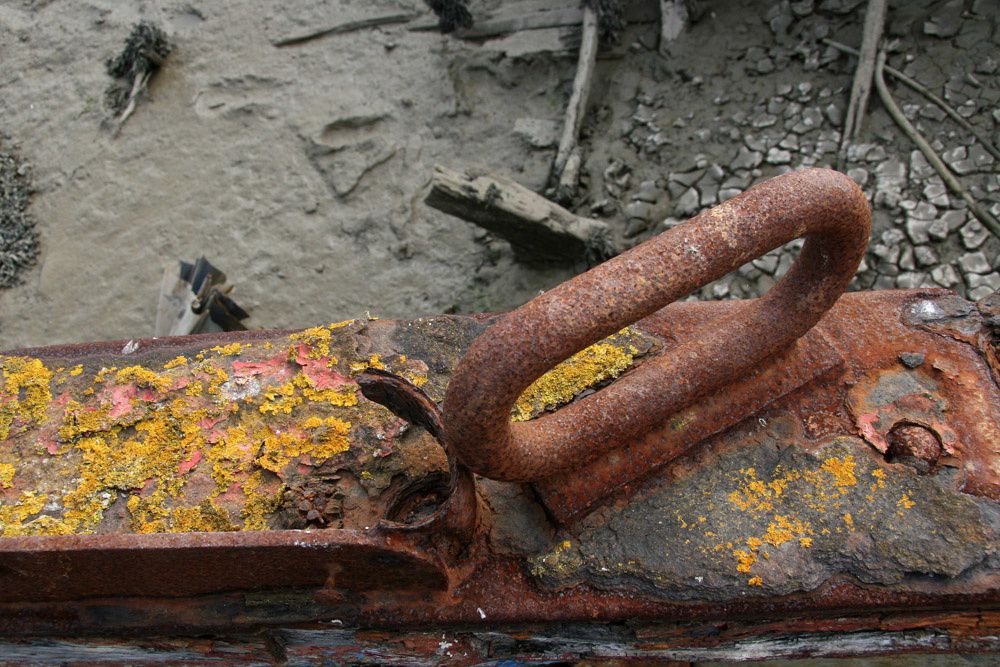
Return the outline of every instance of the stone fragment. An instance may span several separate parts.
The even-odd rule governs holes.
[[[931,221],[915,218],[908,216],[905,225],[906,234],[914,244],[925,244],[930,241],[930,237],[928,231],[931,225]]]
[[[751,151],[762,152],[767,149],[766,143],[762,138],[747,134],[744,138],[744,143]]]
[[[791,161],[791,155],[789,151],[780,149],[776,147],[772,147],[767,153],[766,160],[769,164],[776,165],[780,165],[789,164]]]
[[[684,217],[689,217],[695,214],[700,209],[700,194],[695,188],[691,187],[677,200],[674,208],[674,212],[677,216]]]
[[[993,294],[995,290],[985,285],[968,290],[967,297],[969,300],[976,301],[987,297]]]
[[[551,120],[535,118],[518,118],[515,122],[513,132],[533,148],[543,149],[553,147],[557,145],[561,128],[560,123]]]
[[[760,129],[772,126],[777,123],[777,116],[769,113],[764,113],[757,116],[752,122],[752,126],[755,128]]]
[[[650,219],[652,211],[652,206],[646,202],[636,200],[631,202],[625,207],[624,214],[629,219],[637,218],[646,221]]]
[[[867,183],[869,179],[869,170],[859,167],[847,169],[847,175],[855,181],[860,187],[864,187]]]
[[[895,280],[896,287],[900,289],[916,289],[926,278],[926,273],[907,271],[899,274]]]
[[[761,74],[768,74],[774,72],[776,68],[774,61],[769,57],[763,57],[755,63],[755,70]]]
[[[773,275],[777,268],[779,261],[778,255],[774,253],[769,253],[752,261],[752,265],[766,274]]]
[[[963,246],[968,250],[975,250],[984,244],[990,234],[977,219],[972,219],[960,229],[960,234]]]
[[[732,160],[730,166],[734,169],[751,169],[759,166],[763,159],[761,152],[748,149],[746,146],[741,146],[736,155]]]
[[[632,218],[627,221],[624,233],[625,238],[633,238],[648,229],[649,225],[649,221],[641,218]]]
[[[909,352],[905,352],[900,354],[898,358],[902,364],[908,368],[913,369],[923,365],[926,356],[920,353]]]
[[[778,144],[779,147],[790,151],[797,151],[799,147],[798,135],[791,134],[785,136]]]
[[[941,8],[936,14],[931,16],[923,25],[923,33],[929,35],[944,39],[951,38],[958,34],[959,30],[962,26],[961,19],[963,8],[961,0],[954,0]]]
[[[639,201],[651,203],[656,203],[659,198],[659,191],[654,180],[646,180],[641,182],[638,190],[633,196]]]
[[[742,193],[742,189],[738,188],[727,188],[723,187],[719,189],[718,196],[718,200],[720,203],[728,200]]]
[[[1000,290],[1000,273],[994,271],[990,273],[982,275],[974,274],[968,274],[966,277],[967,284],[970,289],[974,289],[982,287],[986,287],[992,292]]]
[[[913,247],[907,244],[901,251],[898,263],[898,267],[904,271],[912,271],[916,268]]]
[[[969,218],[968,212],[964,210],[950,210],[943,213],[940,217],[948,226],[949,232],[953,232],[962,227]]]
[[[987,56],[986,58],[979,61],[974,68],[975,73],[990,75],[996,73],[1000,64],[997,59],[996,59],[991,56]]]
[[[943,264],[932,269],[931,274],[933,280],[942,287],[950,288],[960,283],[960,278],[954,267],[950,264]]]
[[[823,108],[824,115],[829,123],[837,127],[843,126],[843,110],[842,106],[836,103],[832,103]]]
[[[958,262],[961,271],[966,274],[972,273],[979,274],[985,274],[990,272],[992,267],[982,251],[964,253],[959,257]]]
[[[923,195],[928,202],[938,207],[947,207],[950,202],[947,188],[943,181],[937,175],[927,180],[923,189]]]
[[[938,264],[940,260],[938,255],[932,247],[925,245],[918,245],[913,248],[914,259],[918,267],[930,267]]]
[[[944,120],[946,116],[945,112],[938,106],[934,104],[929,103],[920,107],[919,116],[925,118],[939,122]]]
[[[813,106],[804,109],[800,120],[792,126],[791,130],[798,134],[803,134],[819,128],[822,123],[822,113],[818,107]]]
[[[947,222],[941,218],[938,218],[931,223],[927,230],[927,233],[931,240],[939,241],[943,241],[947,239],[949,232],[949,228]]]
[[[910,173],[912,178],[917,179],[924,179],[936,175],[936,171],[927,161],[923,153],[918,150],[913,150],[910,155]]]

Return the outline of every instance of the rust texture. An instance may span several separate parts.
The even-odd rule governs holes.
[[[864,194],[848,177],[830,170],[806,169],[772,179],[547,292],[501,319],[469,349],[452,379],[443,405],[448,442],[462,462],[483,476],[514,481],[538,480],[577,468],[655,426],[696,399],[730,383],[807,332],[844,291],[864,253],[870,232],[870,214]],[[734,315],[717,320],[620,382],[568,408],[526,424],[510,425],[507,416],[520,394],[542,374],[577,351],[646,316],[783,243],[803,236],[807,239],[800,256],[785,277],[763,298],[749,302]]]
[[[245,659],[463,665],[514,658],[526,661],[629,656],[660,660],[875,654],[897,651],[1000,650],[1000,391],[997,381],[998,298],[972,304],[942,289],[845,294],[815,326],[778,324],[728,339],[716,353],[744,368],[741,349],[778,330],[805,328],[732,382],[654,419],[643,401],[609,404],[589,422],[652,420],[618,447],[559,462],[545,477],[529,483],[477,478],[453,438],[447,409],[456,373],[469,373],[477,346],[503,338],[504,316],[452,316],[410,321],[355,320],[295,332],[270,331],[53,347],[0,353],[0,637],[0,650],[12,655],[80,648],[127,662],[143,642],[108,644],[104,636],[179,632],[217,637],[195,645],[168,639],[158,645],[183,657],[247,654]],[[664,373],[661,363],[709,333],[746,321],[760,303],[674,303],[624,328],[608,319],[606,336],[518,390],[498,421],[512,429],[572,420],[600,397],[649,375],[649,400],[700,381],[706,370]],[[613,281],[603,298],[657,288],[648,273],[639,287]],[[518,356],[538,352],[529,327],[509,341]],[[817,178],[838,192],[843,180],[809,171],[804,189]],[[518,383],[498,375],[497,396]],[[501,355],[486,368],[507,367]]]

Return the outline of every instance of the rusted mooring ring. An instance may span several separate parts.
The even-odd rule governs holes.
[[[871,220],[868,202],[859,187],[847,176],[829,169],[807,169],[776,177],[545,293],[502,318],[472,344],[451,378],[444,402],[444,426],[449,450],[466,466],[484,477],[512,481],[538,480],[579,467],[656,425],[702,396],[731,382],[808,331],[837,300],[854,274],[868,244]],[[763,297],[749,302],[734,315],[715,322],[597,393],[529,422],[512,424],[509,415],[516,400],[533,381],[573,354],[767,252],[801,236],[807,239],[797,260],[783,278]]]

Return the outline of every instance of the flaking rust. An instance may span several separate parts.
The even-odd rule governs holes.
[[[512,658],[527,662],[593,657],[662,660],[883,653],[897,651],[996,651],[1000,624],[1000,389],[997,385],[997,297],[972,304],[942,290],[911,290],[821,297],[823,318],[723,384],[704,383],[664,417],[650,420],[646,406],[690,384],[694,356],[679,370],[667,363],[692,340],[762,311],[755,303],[683,303],[632,310],[634,322],[590,311],[597,327],[554,357],[547,352],[565,332],[539,313],[568,306],[557,297],[509,315],[444,317],[412,321],[356,320],[294,332],[252,332],[11,351],[0,356],[0,626],[6,655],[24,655],[58,636],[62,652],[112,644],[124,662],[145,651],[207,659],[220,650],[233,661],[364,662],[465,665]],[[542,424],[600,444],[586,455],[523,467],[523,455],[485,467],[462,425],[490,415],[450,417],[470,374],[487,373],[503,410],[495,457],[505,456],[505,433]],[[807,172],[713,212],[712,220],[775,215],[795,233],[810,233],[791,184],[819,188],[819,217],[832,220],[845,205],[865,231],[866,216],[841,178]],[[612,260],[602,292],[613,309],[628,303],[637,274],[634,255]],[[733,350],[767,338],[750,331],[705,349],[728,370],[756,356]],[[152,648],[141,641],[67,636],[178,632],[212,635],[210,644],[167,639]],[[621,386],[642,389],[626,405],[594,400]],[[797,214],[784,217],[761,207],[777,192]],[[516,339],[504,332],[527,315],[532,326]],[[600,442],[607,423],[623,424],[613,444]],[[661,243],[692,243],[694,226]],[[514,356],[483,354],[496,340]],[[477,476],[497,467],[506,482]],[[540,350],[552,358],[542,363],[524,361]],[[633,417],[645,425],[625,438]]]

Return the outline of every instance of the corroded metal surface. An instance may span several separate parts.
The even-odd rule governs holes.
[[[842,294],[864,254],[870,231],[870,212],[864,194],[850,178],[832,170],[806,169],[771,179],[536,298],[498,321],[489,336],[476,340],[456,372],[443,403],[448,441],[461,461],[482,476],[513,481],[534,481],[576,468],[628,442],[707,393],[725,386],[806,333]],[[769,293],[694,334],[627,379],[568,408],[528,424],[511,425],[506,417],[518,397],[534,380],[573,353],[646,316],[782,244],[803,236],[807,239],[797,262]]]

